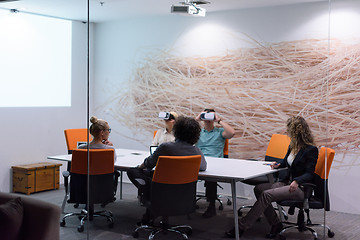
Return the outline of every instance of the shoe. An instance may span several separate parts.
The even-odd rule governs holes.
[[[210,206],[209,204],[209,207],[207,209],[202,215],[203,218],[210,218],[216,215],[216,210],[215,206]]]
[[[272,226],[271,227],[270,233],[267,233],[265,237],[268,239],[272,239],[276,237],[282,230],[283,229],[283,225],[281,222],[277,224]]]
[[[235,227],[230,230],[226,232],[225,231],[225,236],[228,238],[235,238]],[[244,230],[239,229],[239,237],[241,237],[243,235],[244,231]]]

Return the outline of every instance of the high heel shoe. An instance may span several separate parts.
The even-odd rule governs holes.
[[[230,230],[226,232],[225,231],[225,236],[229,238],[235,238],[235,227]],[[243,235],[244,231],[240,229],[239,230],[239,237],[241,237]]]

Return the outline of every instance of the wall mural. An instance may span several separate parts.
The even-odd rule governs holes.
[[[338,163],[344,160],[347,154],[353,154],[351,165],[360,165],[360,140],[358,136],[360,131],[359,105],[360,99],[360,44],[343,43],[339,40],[332,40],[329,50],[328,40],[309,39],[306,40],[265,44],[254,41],[254,47],[229,51],[226,56],[204,57],[180,57],[167,52],[160,52],[150,57],[137,67],[130,81],[126,92],[121,92],[102,107],[109,108],[113,117],[135,132],[143,131],[152,132],[162,123],[156,117],[159,111],[175,111],[182,115],[195,117],[203,108],[213,108],[230,124],[236,128],[236,136],[230,140],[230,157],[263,159],[271,135],[275,133],[285,133],[285,124],[287,117],[300,114],[310,123],[318,145],[327,145],[335,149],[337,154],[343,153],[343,160],[337,159]],[[345,165],[335,164],[340,167]]]

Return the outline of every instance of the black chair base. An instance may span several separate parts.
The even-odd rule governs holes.
[[[159,226],[151,225],[142,225],[137,227],[134,232],[133,235],[134,239],[139,237],[139,232],[140,230],[151,231],[151,232],[148,238],[149,240],[153,240],[155,236],[156,235],[160,233],[173,232],[182,235],[183,239],[188,239],[188,238],[192,233],[192,227],[188,225],[184,225],[170,226],[161,222]]]
[[[317,232],[311,227],[319,226],[317,227],[327,228],[328,231],[327,234],[329,238],[333,238],[335,235],[336,234],[332,231],[331,230],[329,226],[321,224],[308,224],[301,226],[300,226],[297,224],[289,222],[284,222],[282,223],[289,226],[284,227],[282,231],[279,234],[279,239],[282,240],[286,240],[286,236],[283,235],[284,233],[290,229],[294,229],[294,228],[298,229],[299,232],[310,231],[312,234],[314,240],[318,240],[318,236]]]
[[[77,229],[78,229],[79,232],[83,232],[84,230],[84,224],[88,217],[88,211],[84,209],[80,211],[82,212],[76,213],[69,213],[65,215],[60,223],[60,226],[63,227],[67,224],[66,223],[65,219],[69,217],[76,216],[80,219],[80,224]],[[93,218],[94,217],[105,217],[110,222],[108,226],[110,227],[108,228],[113,228],[114,224],[112,216],[113,216],[111,212],[106,210],[102,210],[104,211],[99,211],[91,213],[89,218],[90,222]]]

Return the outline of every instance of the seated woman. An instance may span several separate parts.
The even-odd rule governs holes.
[[[99,119],[97,117],[93,116],[89,119],[92,124],[90,127],[90,133],[93,137],[93,140],[90,142],[89,147],[91,149],[114,149],[114,162],[116,162],[116,155],[115,150],[112,143],[108,140],[111,130],[110,126],[109,125],[105,120]],[[116,170],[115,169],[114,176],[114,197],[116,193],[118,183],[118,179],[120,175],[120,173]],[[87,144],[79,145],[79,149],[87,149]],[[114,198],[115,201],[115,197]]]
[[[178,114],[175,112],[170,112],[170,116],[169,119],[165,120],[164,119],[165,127],[165,128],[157,130],[156,134],[154,137],[151,145],[154,146],[158,146],[163,143],[166,142],[174,142],[175,140],[172,130],[176,120],[178,118]]]
[[[295,200],[304,200],[304,193],[299,186],[304,183],[308,182],[312,182],[318,155],[318,148],[315,146],[313,136],[307,123],[303,117],[299,116],[288,118],[287,123],[287,133],[291,140],[288,151],[285,157],[279,165],[275,162],[271,163],[271,168],[286,167],[289,169],[288,170],[286,178],[276,183],[266,183],[257,185],[254,189],[254,192],[257,200],[247,215],[239,220],[239,235],[241,236],[243,232],[250,228],[263,213],[271,227],[270,233],[266,234],[266,238],[275,238],[278,233],[282,230],[283,226],[276,213],[271,203],[288,199]],[[226,237],[235,238],[235,228],[232,228],[230,231],[226,232]]]

